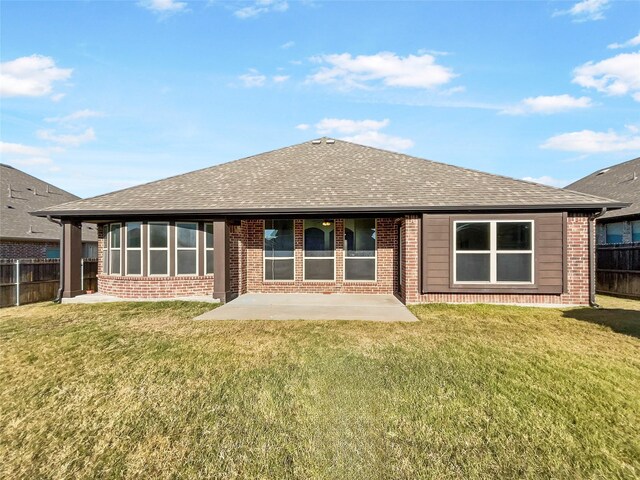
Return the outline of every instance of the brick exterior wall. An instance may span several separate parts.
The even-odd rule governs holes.
[[[300,219],[294,220],[294,250],[295,264],[294,281],[264,281],[263,262],[263,220],[246,220],[242,222],[246,247],[246,291],[254,293],[347,293],[370,294],[394,294],[395,267],[397,252],[395,218],[378,218],[377,223],[376,237],[377,241],[377,277],[375,281],[349,281],[344,279],[344,219],[335,219],[335,281],[304,281],[303,270],[304,255],[303,238],[304,221]]]
[[[420,216],[412,215],[401,218],[378,218],[377,223],[377,280],[372,282],[344,280],[344,219],[335,219],[336,281],[303,281],[303,219],[294,219],[294,246],[295,266],[294,281],[264,281],[263,234],[264,220],[244,220],[229,227],[229,266],[230,288],[233,293],[328,293],[395,294],[407,304],[426,302],[559,304],[589,304],[588,217],[582,214],[570,214],[567,219],[566,285],[564,294],[521,294],[421,293],[420,278]],[[108,276],[103,274],[103,246],[102,229],[99,229],[98,267],[99,271],[98,291],[124,298],[146,297],[153,298],[165,298],[194,295],[210,295],[213,291],[213,276],[157,277]],[[400,248],[403,260],[401,285],[398,280],[398,258]],[[402,245],[398,245],[397,237],[398,227],[402,234]]]
[[[420,222],[418,216],[408,216],[404,219],[402,228],[403,232],[403,256],[405,263],[403,274],[403,288],[400,293],[401,298],[408,304],[419,303],[513,303],[530,304],[589,305],[589,259],[588,236],[588,216],[583,214],[570,214],[567,219],[567,245],[566,258],[567,278],[566,293],[558,295],[540,294],[514,294],[432,293],[422,294],[419,282],[419,242]]]
[[[46,258],[47,248],[58,248],[59,242],[35,242],[2,240],[0,243],[0,258],[5,259],[39,258]]]

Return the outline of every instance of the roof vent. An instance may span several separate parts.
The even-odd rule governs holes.
[[[598,176],[603,174],[609,171],[611,169],[607,168],[605,169],[604,169],[600,171],[596,174]]]
[[[334,144],[335,142],[335,140],[333,139],[326,139],[326,144]]]
[[[315,145],[319,144],[321,143],[321,139],[315,139],[317,140],[312,140],[312,142],[311,143]]]

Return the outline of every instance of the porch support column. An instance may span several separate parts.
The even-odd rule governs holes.
[[[229,254],[229,227],[226,221],[213,221],[214,257],[214,287],[213,298],[219,299],[221,303],[226,303],[232,299],[230,289]]]
[[[83,282],[81,269],[82,251],[82,232],[81,223],[67,220],[63,220],[62,225],[64,232],[64,242],[62,256],[63,263],[60,267],[64,269],[64,283],[63,298],[71,298],[83,293]]]

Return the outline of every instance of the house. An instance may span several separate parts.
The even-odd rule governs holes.
[[[566,187],[571,190],[596,195],[603,195],[629,203],[627,207],[607,212],[597,219],[596,231],[597,236],[596,287],[599,292],[629,297],[640,298],[640,157],[614,166],[599,170]]]
[[[60,258],[60,244],[61,226],[44,218],[34,217],[28,213],[54,205],[79,199],[76,196],[8,165],[0,164],[0,259],[41,258]],[[82,233],[82,256],[94,258],[97,256],[97,227],[93,225],[84,225]]]
[[[615,244],[640,242],[640,157],[595,172],[569,185],[566,189],[598,196],[604,196],[629,203],[629,207],[607,212],[597,219],[597,244]]]
[[[328,138],[322,138],[100,196],[42,209],[33,214],[61,219],[65,230],[65,264],[64,297],[79,295],[79,222],[99,223],[99,291],[121,297],[169,297],[189,295],[212,295],[224,302],[248,292],[284,292],[394,294],[408,304],[422,302],[497,302],[543,304],[588,304],[590,300],[590,238],[594,215],[604,208],[619,208],[627,204],[602,198],[508,178]]]

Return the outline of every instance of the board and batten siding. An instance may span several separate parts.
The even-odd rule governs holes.
[[[566,284],[565,246],[566,232],[566,212],[551,212],[547,213],[515,214],[422,214],[421,293],[489,293],[562,294]],[[453,284],[453,254],[454,222],[466,220],[534,220],[534,283],[530,285],[510,284],[479,285],[461,284]]]

